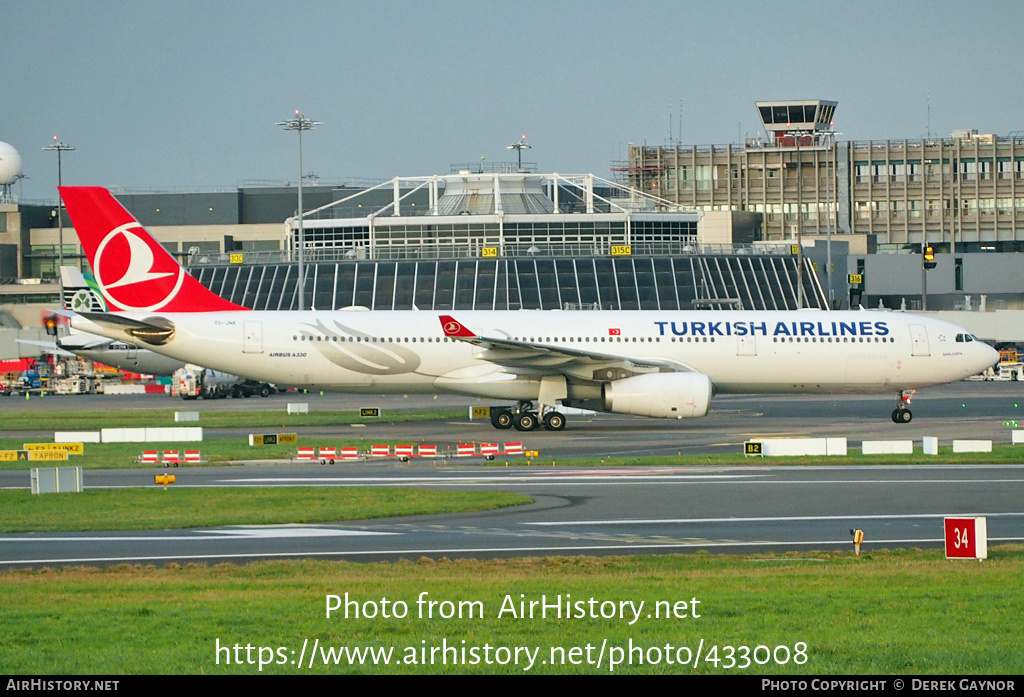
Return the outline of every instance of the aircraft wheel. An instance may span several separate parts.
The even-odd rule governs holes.
[[[507,409],[498,409],[496,410],[492,408],[491,422],[493,427],[497,429],[510,429],[513,425],[514,417],[511,411]]]
[[[514,423],[515,429],[519,431],[533,431],[538,425],[538,418],[533,412],[524,411],[515,416]]]
[[[271,389],[269,385],[265,384],[260,387],[260,396],[264,398],[269,397],[271,393]]]
[[[566,420],[563,414],[553,411],[544,415],[544,426],[547,430],[554,431],[563,431],[566,425]]]
[[[912,412],[908,409],[901,409],[897,408],[892,413],[892,419],[894,423],[909,423],[912,419]]]

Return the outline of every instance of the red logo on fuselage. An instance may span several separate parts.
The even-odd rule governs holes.
[[[97,282],[113,309],[151,311],[160,309],[174,299],[181,287],[185,277],[184,269],[174,261],[170,254],[148,235],[138,222],[133,221],[114,229],[105,236],[98,246],[93,264],[93,271]]]
[[[461,331],[462,327],[458,322],[452,321],[448,321],[444,326],[444,331],[447,335],[456,334]]]

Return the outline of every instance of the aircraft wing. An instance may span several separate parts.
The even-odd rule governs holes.
[[[552,346],[497,337],[487,337],[477,335],[449,315],[441,315],[440,319],[445,335],[456,340],[463,341],[481,349],[475,358],[524,373],[532,373],[540,375],[560,374],[581,379],[602,381],[646,373],[663,372],[694,372],[690,367],[678,362],[663,360],[641,359],[561,346]]]

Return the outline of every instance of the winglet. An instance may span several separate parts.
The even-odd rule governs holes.
[[[466,339],[471,338],[476,338],[476,335],[451,316],[449,315],[442,315],[439,317],[445,337],[449,337]]]

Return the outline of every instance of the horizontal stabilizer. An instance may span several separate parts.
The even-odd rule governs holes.
[[[16,339],[17,343],[41,347],[45,353],[66,357],[77,357],[72,353],[67,351],[59,347],[52,341],[43,341],[24,339]]]
[[[98,325],[121,330],[133,338],[151,345],[161,345],[170,341],[174,334],[174,324],[163,317],[154,317],[147,320],[139,320],[117,314],[98,312],[82,312],[78,315]]]

